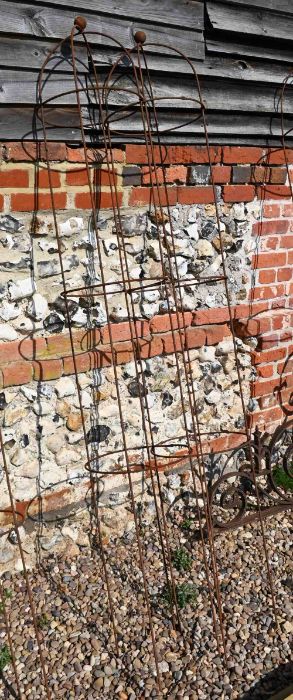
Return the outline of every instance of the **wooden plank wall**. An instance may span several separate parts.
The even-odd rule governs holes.
[[[293,0],[123,0],[71,0],[70,11],[66,0],[34,0],[24,3],[7,0],[0,1],[0,140],[43,138],[39,117],[32,118],[37,96],[36,86],[41,65],[56,42],[69,34],[76,13],[86,16],[91,37],[93,58],[102,81],[120,53],[110,37],[127,47],[132,47],[135,30],[141,29],[146,32],[148,42],[157,44],[148,49],[148,61],[163,139],[167,142],[201,142],[205,139],[202,121],[198,117],[197,93],[191,70],[167,45],[171,44],[191,59],[198,73],[207,117],[210,140],[215,143],[280,143],[280,91],[284,80],[293,67]],[[52,140],[81,141],[70,57],[66,44],[48,65],[43,97],[52,101],[46,106],[47,134]],[[109,113],[119,108],[119,121],[115,121],[116,141],[139,141],[142,128],[139,110],[132,106],[136,97],[131,93],[115,91],[108,93]],[[89,112],[87,95],[81,91],[83,114],[90,139],[97,140],[99,114],[93,105]],[[289,80],[284,99],[285,129],[289,131],[293,126],[293,91]],[[87,57],[81,42],[77,50],[81,85],[87,84],[91,96]],[[116,85],[133,90],[133,82],[125,61],[115,75]]]

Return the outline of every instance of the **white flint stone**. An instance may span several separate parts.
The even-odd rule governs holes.
[[[191,223],[195,223],[197,219],[197,209],[198,208],[194,207],[190,209],[188,215],[188,221],[191,225]]]
[[[198,227],[197,223],[193,223],[187,227],[186,230],[188,234],[189,238],[190,238],[195,241],[198,241],[199,237],[198,231]]]
[[[203,239],[202,239],[197,242],[196,248],[198,253],[199,258],[200,257],[213,257],[214,253],[214,249],[212,245],[209,240]]]
[[[229,340],[224,340],[219,343],[216,349],[216,356],[227,355],[230,353],[234,352],[234,348],[233,339],[227,339]]]
[[[208,404],[214,405],[219,403],[221,401],[222,397],[222,396],[221,392],[215,389],[205,396],[205,400],[206,400]]]
[[[25,449],[17,448],[17,449],[11,457],[10,460],[12,464],[18,467],[25,463],[28,458],[28,454]]]
[[[75,394],[76,390],[76,386],[72,379],[68,377],[63,377],[59,379],[58,380],[55,385],[55,390],[58,397],[59,398],[63,398],[68,396],[72,396]]]
[[[50,415],[52,412],[52,404],[48,401],[41,401],[37,399],[36,399],[33,404],[33,410],[35,414],[39,416],[43,416]]]
[[[210,362],[214,361],[216,353],[216,348],[212,346],[203,346],[199,351],[199,361],[202,362]]]
[[[143,292],[143,296],[144,300],[151,303],[159,300],[160,296],[160,294],[159,290],[155,289],[147,289]]]
[[[37,390],[31,388],[26,386],[24,386],[20,388],[20,391],[25,397],[28,401],[33,402],[37,397]]]
[[[16,339],[17,339],[17,334],[14,328],[11,326],[7,324],[0,324],[0,341],[12,341]]]
[[[27,313],[32,319],[36,321],[40,321],[44,319],[48,314],[48,304],[46,298],[39,293],[34,294],[27,307]]]
[[[11,281],[8,284],[8,289],[9,297],[11,301],[15,301],[30,297],[33,295],[36,290],[35,282],[29,277],[22,280],[19,280],[15,282]]]
[[[59,232],[61,237],[68,237],[78,232],[82,231],[84,227],[84,223],[82,218],[80,217],[71,217],[59,225]]]
[[[4,301],[0,309],[0,316],[4,321],[8,321],[17,318],[21,312],[21,311],[16,304]]]
[[[82,327],[86,325],[88,316],[87,315],[87,311],[83,309],[79,308],[76,313],[72,316],[72,322],[74,326],[78,327]]]
[[[118,248],[117,239],[115,238],[107,238],[109,239],[103,241],[103,243],[106,255],[109,256],[115,255]]]
[[[141,307],[142,309],[143,316],[146,318],[151,318],[159,312],[159,304],[157,303],[142,303]]]
[[[64,446],[65,438],[64,432],[62,431],[58,433],[50,435],[49,436],[46,441],[46,445],[49,451],[53,453],[53,454],[57,454]]]
[[[72,448],[62,447],[62,449],[56,453],[56,461],[59,466],[61,466],[65,465],[69,467],[71,463],[75,463],[79,461],[80,459],[80,455],[77,451],[77,450]]]
[[[33,321],[33,320],[22,315],[15,319],[13,323],[13,324],[16,330],[25,335],[32,332],[40,329],[43,328],[42,322],[40,321]]]

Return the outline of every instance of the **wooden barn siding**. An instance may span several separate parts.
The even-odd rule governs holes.
[[[105,66],[111,66],[118,54],[109,38],[101,36],[102,31],[129,47],[133,44],[133,35],[137,29],[144,29],[150,42],[172,44],[192,59],[199,76],[206,110],[210,140],[219,143],[279,143],[280,130],[279,105],[280,89],[285,78],[293,66],[293,0],[207,0],[203,3],[195,0],[106,0],[72,0],[70,11],[66,0],[50,0],[50,4],[38,0],[28,3],[0,0],[1,15],[0,34],[0,140],[9,139],[42,137],[41,125],[36,117],[32,129],[32,115],[35,102],[38,72],[47,54],[70,30],[75,13],[84,14],[88,21],[88,29],[96,33],[91,38],[94,59],[101,75],[105,75]],[[153,47],[148,59],[156,97],[169,98],[157,102],[164,141],[199,142],[204,140],[202,120],[192,121],[195,94],[193,81],[185,64],[166,48]],[[80,141],[74,94],[67,94],[50,103],[49,121],[59,126],[48,128],[47,135],[53,140]],[[72,69],[67,58],[59,54],[49,66],[55,71],[49,77],[44,93],[45,98],[73,90]],[[125,113],[125,117],[117,126],[125,135],[126,140],[138,140],[141,127],[139,115]],[[293,127],[293,88],[287,87],[285,105],[285,129]],[[89,116],[84,106],[84,116],[92,139],[95,135],[95,109]],[[124,104],[126,95],[113,93],[109,97],[109,105]],[[80,43],[77,52],[81,67],[86,61],[83,47]],[[120,86],[130,86],[127,77],[121,73]],[[163,131],[180,126],[169,135]],[[113,139],[122,142],[121,135]]]

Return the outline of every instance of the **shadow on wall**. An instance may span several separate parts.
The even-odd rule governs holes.
[[[247,693],[243,696],[238,700],[284,700],[289,696],[291,699],[293,692],[293,661],[278,667],[268,674],[262,677],[262,679]],[[288,689],[288,693],[286,693],[286,689]]]

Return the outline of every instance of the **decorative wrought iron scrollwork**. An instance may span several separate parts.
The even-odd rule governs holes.
[[[210,485],[209,493],[210,515],[214,528],[221,530],[232,529],[256,519],[261,515],[266,516],[293,507],[293,420],[282,423],[271,436],[266,433],[262,434],[256,429],[253,439],[232,452],[227,458],[221,474],[214,483]]]

